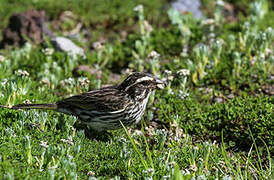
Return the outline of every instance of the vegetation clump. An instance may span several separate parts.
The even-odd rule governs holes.
[[[103,179],[107,178],[120,179],[217,179],[271,179],[273,175],[274,136],[273,85],[274,53],[273,2],[268,0],[240,1],[201,1],[204,17],[200,19],[194,18],[191,13],[182,13],[170,8],[170,2],[165,0],[111,1],[59,1],[47,0],[29,1],[0,1],[0,40],[4,39],[2,34],[12,15],[32,9],[46,12],[46,24],[55,36],[65,36],[70,39],[85,52],[85,56],[79,56],[69,52],[63,52],[56,49],[49,36],[45,35],[39,45],[26,35],[22,35],[25,43],[20,46],[10,46],[0,50],[0,104],[7,106],[24,103],[36,103],[55,102],[66,97],[102,87],[111,84],[119,84],[121,80],[133,71],[146,71],[166,81],[168,86],[163,90],[152,94],[144,118],[139,125],[114,131],[101,135],[90,135],[90,131],[82,126],[75,117],[52,112],[36,110],[22,111],[0,108],[0,179]]]

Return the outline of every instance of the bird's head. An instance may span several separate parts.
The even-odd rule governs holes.
[[[139,72],[135,72],[128,76],[118,87],[118,89],[123,91],[129,94],[130,96],[135,98],[136,99],[143,99],[147,97],[150,93],[152,91],[156,89],[162,89],[165,87],[165,83],[161,80],[147,73]]]

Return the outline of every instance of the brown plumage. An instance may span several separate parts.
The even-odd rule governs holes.
[[[146,73],[141,73],[137,72],[130,75],[118,86],[113,86],[91,91],[64,99],[55,103],[47,104],[22,104],[14,105],[11,109],[45,109],[52,110],[76,116],[80,119],[82,123],[86,124],[96,131],[101,131],[122,128],[120,121],[126,126],[129,126],[138,123],[141,119],[146,107],[150,93],[155,89],[164,87],[164,82]]]

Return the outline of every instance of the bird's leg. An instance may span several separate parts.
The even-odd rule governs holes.
[[[95,140],[100,141],[106,142],[109,141],[112,136],[112,133],[111,133],[107,131],[98,131],[94,130],[91,128],[87,126],[85,128],[85,134],[87,137],[87,138]]]
[[[77,123],[74,125],[77,130],[84,130],[85,135],[88,139],[93,140],[103,141],[105,142],[109,140],[110,138],[111,136],[112,138],[112,133],[111,133],[107,131],[97,131],[93,129],[87,125],[82,123]]]

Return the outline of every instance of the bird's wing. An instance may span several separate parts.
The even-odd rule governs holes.
[[[108,112],[124,109],[128,101],[124,93],[122,93],[119,91],[115,89],[107,89],[103,90],[98,90],[92,91],[78,95],[67,98],[57,102],[57,106],[61,108],[78,108],[87,110],[91,111]]]

